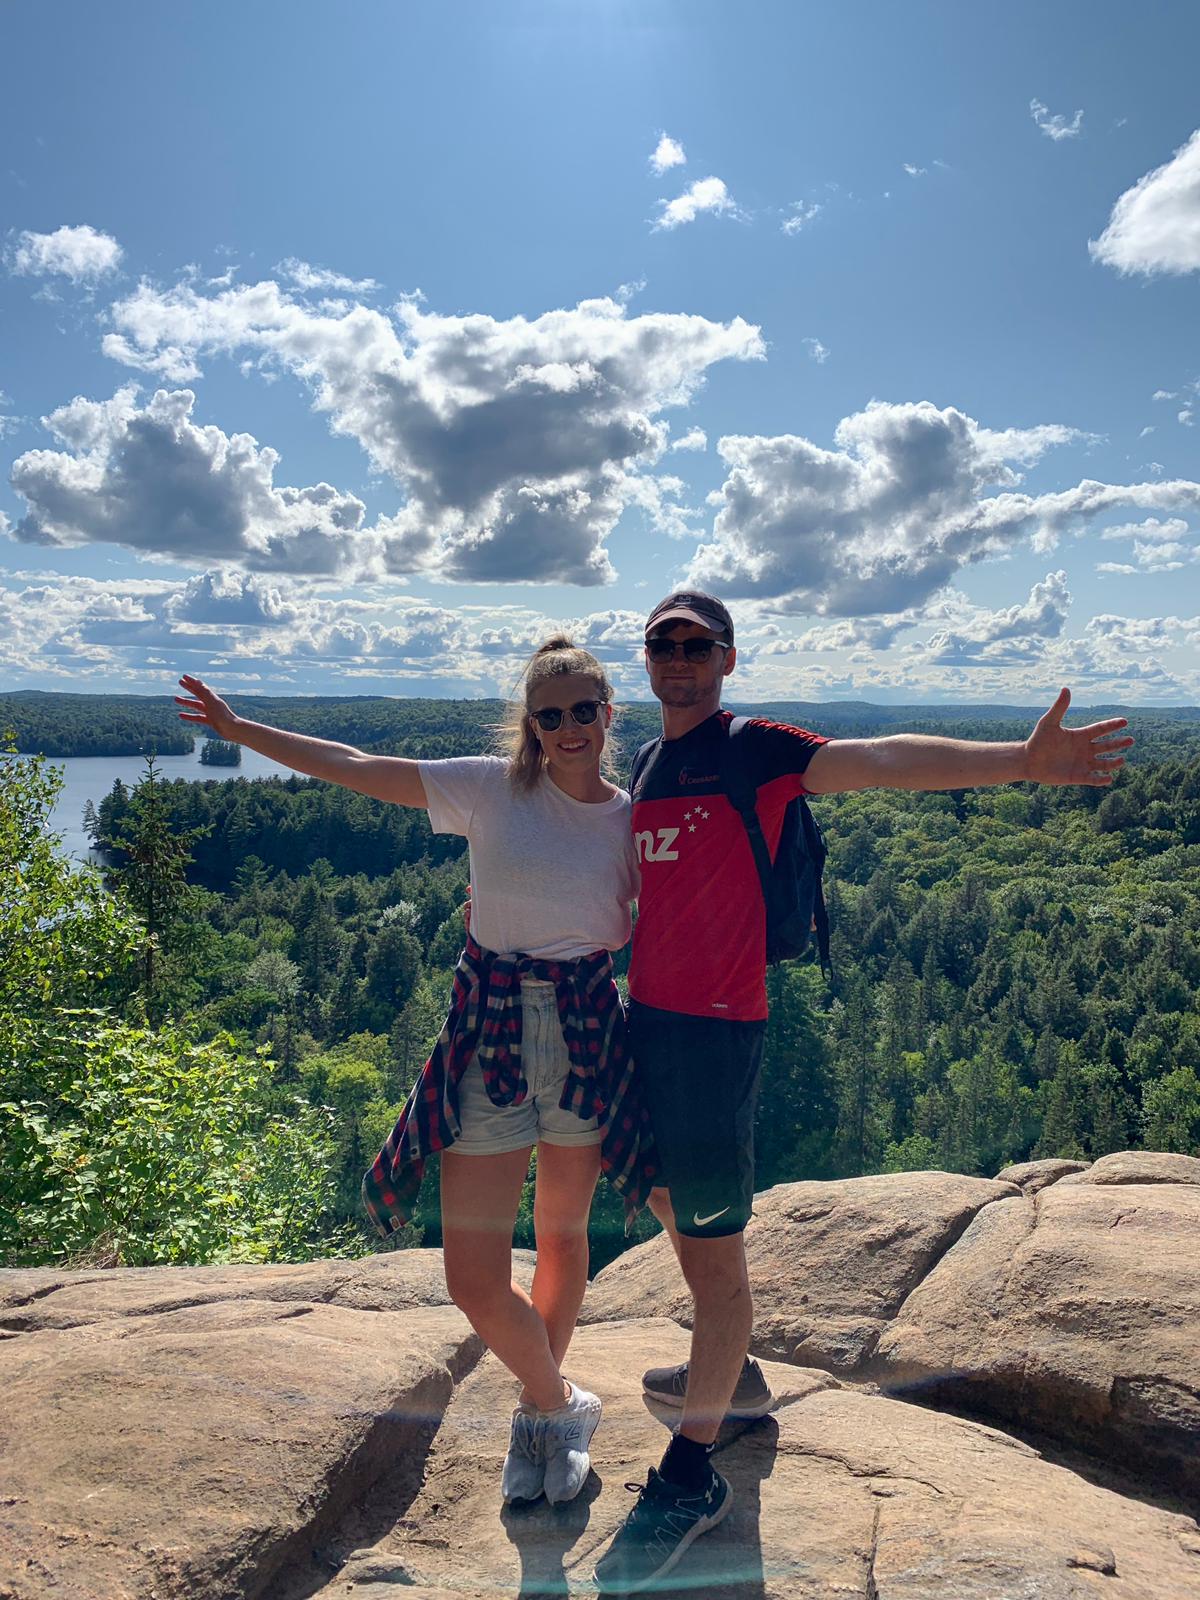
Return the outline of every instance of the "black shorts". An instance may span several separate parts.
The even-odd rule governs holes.
[[[766,1024],[687,1015],[629,1003],[629,1046],[639,1069],[661,1163],[679,1233],[692,1237],[719,1237],[741,1232],[750,1216],[754,1189],[754,1123]]]

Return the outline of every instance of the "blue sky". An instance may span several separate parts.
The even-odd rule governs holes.
[[[0,687],[166,693],[185,669],[230,690],[288,693],[490,694],[508,691],[538,639],[565,622],[611,664],[620,693],[643,695],[639,621],[662,592],[692,582],[726,596],[739,626],[739,698],[1030,702],[1069,682],[1079,701],[1200,702],[1200,137],[1200,15],[1192,4],[827,5],[590,0],[342,7],[261,2],[252,6],[10,5],[0,21],[4,161],[0,170]]]

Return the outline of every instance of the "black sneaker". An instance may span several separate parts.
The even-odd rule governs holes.
[[[747,1356],[726,1415],[730,1418],[748,1420],[763,1417],[774,1404],[774,1397],[757,1362]],[[688,1378],[688,1363],[670,1367],[650,1369],[643,1374],[643,1393],[661,1404],[682,1409],[686,1398]]]
[[[710,1466],[706,1483],[696,1490],[666,1482],[654,1468],[650,1469],[645,1487],[631,1481],[626,1488],[640,1491],[638,1500],[593,1574],[602,1594],[631,1594],[643,1590],[670,1571],[695,1539],[718,1524],[731,1508],[733,1496],[729,1483]]]

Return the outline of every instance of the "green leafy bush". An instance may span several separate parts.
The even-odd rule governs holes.
[[[199,1042],[178,1022],[154,1028],[121,1017],[105,1002],[124,992],[146,946],[147,929],[119,895],[106,894],[97,875],[62,856],[45,826],[60,780],[40,759],[24,760],[0,748],[0,1265],[295,1260],[362,1250],[359,1230],[337,1225],[332,1212],[337,1183],[334,1112],[296,1099],[284,1104],[265,1052],[240,1049],[226,1036]]]

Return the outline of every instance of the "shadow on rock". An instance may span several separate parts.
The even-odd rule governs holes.
[[[501,1509],[500,1519],[508,1538],[516,1549],[520,1560],[520,1581],[517,1593],[521,1600],[532,1600],[536,1597],[568,1594],[570,1587],[564,1568],[566,1554],[575,1547],[586,1529],[591,1516],[591,1505],[600,1493],[601,1481],[592,1469],[578,1497],[564,1505],[554,1506],[542,1499],[534,1502],[516,1502]]]

